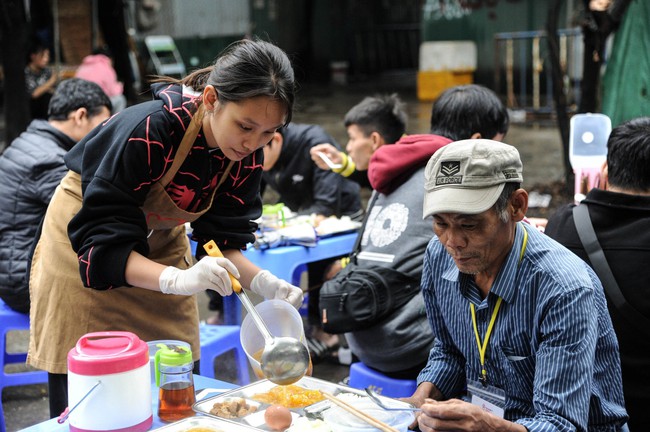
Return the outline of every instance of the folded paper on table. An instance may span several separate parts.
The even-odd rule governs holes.
[[[349,216],[342,216],[341,218],[331,217],[325,219],[320,222],[316,228],[317,235],[321,237],[353,231],[359,229],[361,225],[361,222],[352,220]]]

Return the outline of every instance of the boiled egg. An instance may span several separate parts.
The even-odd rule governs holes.
[[[292,421],[292,417],[291,413],[289,409],[285,407],[280,405],[275,404],[270,406],[265,410],[264,417],[265,422],[267,426],[273,430],[282,431],[286,429],[291,425]]]

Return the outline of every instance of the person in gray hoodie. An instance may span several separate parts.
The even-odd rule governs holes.
[[[375,151],[369,162],[368,178],[376,196],[367,212],[368,221],[363,232],[357,261],[360,267],[387,266],[419,280],[422,273],[424,251],[433,234],[431,217],[422,219],[424,170],[429,158],[439,149],[453,141],[471,138],[503,139],[508,129],[509,120],[506,108],[494,92],[482,86],[472,84],[449,88],[433,103],[430,134],[404,136],[395,144],[382,146]],[[366,365],[391,377],[402,379],[415,379],[426,364],[434,339],[428,324],[422,294],[418,292],[410,301],[380,322],[367,329],[345,333],[346,339],[354,355]]]
[[[48,105],[48,120],[36,119],[31,122],[26,130],[7,147],[0,157],[0,170],[3,174],[3,186],[0,191],[0,297],[12,309],[26,314],[29,310],[28,266],[35,235],[54,191],[67,171],[63,157],[75,144],[96,126],[108,118],[112,107],[110,100],[97,84],[81,79],[74,78],[62,82],[57,88]]]

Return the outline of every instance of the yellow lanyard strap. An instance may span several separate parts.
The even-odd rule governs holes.
[[[485,337],[482,343],[478,330],[475,308],[474,304],[470,302],[470,307],[473,324],[473,327],[476,339],[480,357],[481,369],[481,379],[484,384],[487,383],[487,373],[485,369],[485,355],[490,337],[502,302],[502,298],[498,297],[495,307],[493,311]],[[523,258],[527,244],[528,236],[526,229],[522,227],[524,230],[524,237],[519,259],[519,265]]]

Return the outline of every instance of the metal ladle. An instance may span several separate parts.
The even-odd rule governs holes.
[[[261,369],[265,377],[275,384],[286,385],[294,383],[302,378],[308,369],[310,361],[309,353],[305,345],[297,339],[289,337],[277,337],[273,336],[243,289],[239,281],[233,275],[229,273],[233,289],[264,338],[265,344],[260,361]],[[205,244],[204,248],[209,256],[218,257],[224,257],[215,242],[211,240]]]

